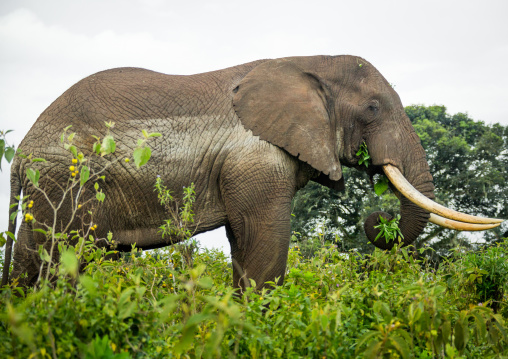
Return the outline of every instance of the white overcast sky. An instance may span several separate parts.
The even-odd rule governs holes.
[[[0,130],[13,129],[7,140],[17,145],[43,110],[70,86],[92,73],[109,68],[127,66],[141,67],[172,74],[190,74],[223,68],[262,58],[324,54],[330,55],[345,54],[359,55],[371,62],[394,85],[404,104],[446,105],[450,113],[467,112],[472,118],[489,123],[499,122],[508,126],[508,0],[459,1],[437,0],[416,1],[352,0],[231,1],[93,0],[0,0]],[[8,221],[9,169],[4,161],[0,175],[0,231],[6,230]],[[225,245],[224,230],[200,236],[203,245]]]

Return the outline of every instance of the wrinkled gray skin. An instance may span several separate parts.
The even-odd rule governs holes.
[[[311,180],[339,190],[343,183],[341,165],[360,167],[355,154],[365,140],[372,158],[369,174],[381,173],[380,165],[394,164],[420,192],[433,199],[432,179],[423,149],[396,93],[379,72],[368,61],[352,56],[312,56],[257,61],[222,70],[189,76],[173,76],[135,68],[112,69],[87,77],[69,89],[44,111],[21,143],[23,153],[45,158],[49,162],[33,164],[41,171],[40,187],[56,200],[61,192],[54,183],[66,184],[69,174],[70,156],[61,146],[59,138],[64,127],[71,125],[76,136],[74,141],[80,151],[90,154],[94,140],[91,135],[105,136],[104,121],[114,121],[113,135],[117,143],[116,151],[112,157],[95,160],[90,166],[98,171],[108,160],[130,156],[143,129],[164,135],[151,142],[152,159],[138,171],[132,163],[121,161],[107,169],[105,183],[100,185],[106,195],[105,203],[94,208],[97,237],[105,237],[110,230],[122,250],[129,250],[132,244],[144,249],[158,248],[170,244],[156,232],[167,216],[152,187],[159,174],[175,195],[181,195],[183,187],[194,183],[197,197],[194,208],[198,234],[225,225],[232,252],[234,286],[248,287],[247,277],[254,279],[260,289],[265,281],[283,281],[290,238],[290,204],[295,192]],[[14,250],[14,278],[27,271],[23,284],[32,285],[37,278],[40,263],[35,248],[45,239],[23,221]],[[26,176],[27,161],[16,157],[11,172],[11,204],[22,189],[35,203],[32,213],[38,222],[52,223],[53,217],[43,197],[35,191]],[[413,242],[427,223],[429,214],[403,198],[401,202],[401,227],[406,244]],[[379,216],[377,212],[369,218],[366,225],[367,236],[373,241],[378,232],[373,228]],[[59,212],[59,226],[70,217],[70,201]],[[382,238],[374,243],[383,249],[393,245]],[[81,228],[81,219],[75,219],[73,228]],[[96,196],[91,187],[84,196]],[[83,207],[80,213],[85,214],[90,208]]]

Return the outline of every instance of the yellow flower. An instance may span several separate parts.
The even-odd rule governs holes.
[[[78,208],[78,209],[82,207],[82,205],[80,203],[77,208]]]
[[[32,208],[33,207],[33,203],[29,203],[31,204],[28,204],[28,208]]]
[[[130,162],[130,159],[129,158],[125,158],[125,162],[128,163]]]
[[[76,159],[72,159],[72,163],[75,164],[77,164],[78,160]]]
[[[75,167],[74,166],[70,166],[69,169],[71,172],[75,171]]]
[[[76,175],[75,171],[74,173],[73,171],[71,174],[72,177],[75,177]]]

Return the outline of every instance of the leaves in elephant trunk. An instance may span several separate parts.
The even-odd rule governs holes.
[[[386,243],[396,241],[399,236],[402,240],[404,237],[398,225],[400,220],[400,214],[389,220],[380,215],[379,218],[379,225],[373,227],[380,230],[375,239],[377,241],[380,237],[384,237],[386,239]]]

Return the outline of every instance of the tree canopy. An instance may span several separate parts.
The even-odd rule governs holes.
[[[508,128],[499,124],[488,125],[481,121],[475,121],[466,114],[460,113],[449,115],[444,106],[429,106],[413,105],[405,108],[426,152],[431,171],[434,178],[436,201],[446,206],[469,214],[492,217],[508,218],[508,188],[505,181],[508,171]],[[297,193],[293,201],[292,229],[297,238],[303,239],[315,233],[321,233],[324,239],[336,242],[345,250],[355,248],[363,252],[373,251],[373,246],[369,244],[363,230],[363,222],[371,212],[378,210],[383,210],[393,215],[399,212],[399,203],[394,194],[388,191],[379,196],[374,193],[370,180],[364,172],[344,167],[346,186],[345,192],[337,192],[312,182]],[[430,245],[439,253],[444,254],[450,248],[459,244],[468,245],[472,240],[476,241],[480,239],[490,242],[501,238],[506,228],[502,226],[491,230],[474,234],[449,230],[430,224],[415,243],[417,248],[426,244]]]

